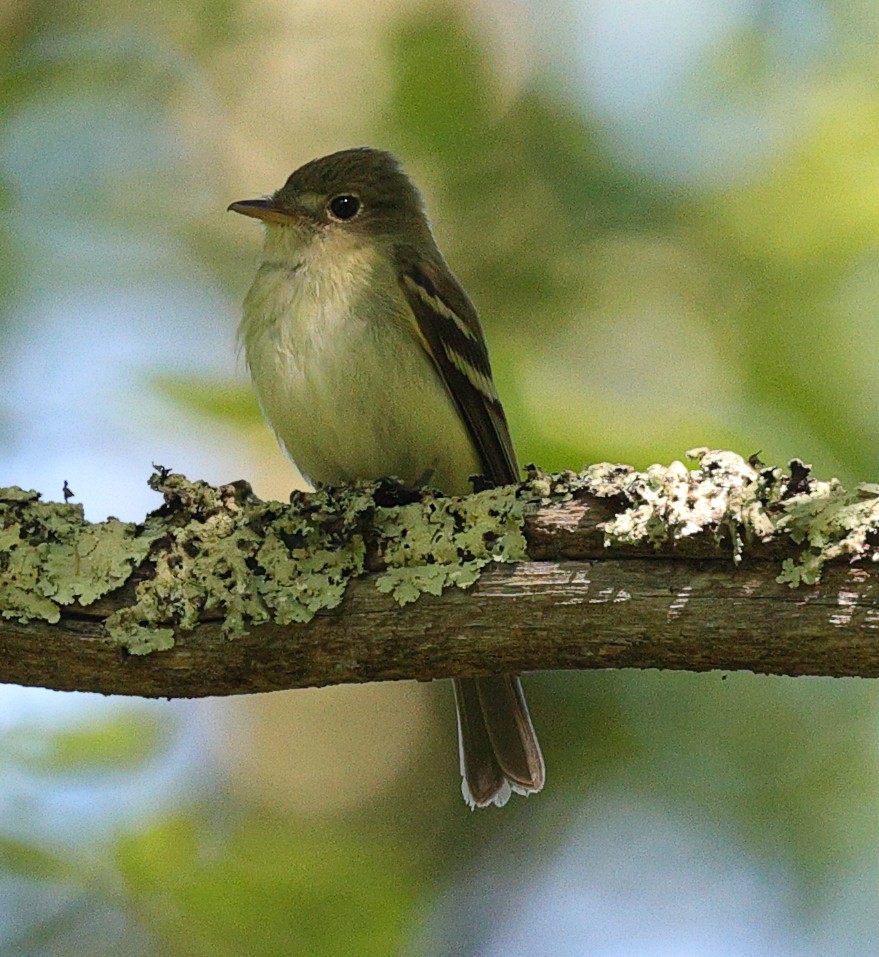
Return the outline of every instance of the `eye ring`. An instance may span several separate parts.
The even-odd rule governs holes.
[[[332,198],[328,204],[327,208],[331,217],[339,221],[348,221],[354,218],[361,210],[361,202],[357,196],[350,194],[341,194]]]

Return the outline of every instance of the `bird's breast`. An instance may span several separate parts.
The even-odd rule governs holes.
[[[409,484],[426,483],[458,495],[470,491],[468,477],[482,471],[473,444],[449,393],[415,335],[406,313],[407,305],[389,266],[383,275],[381,262],[367,251],[336,257],[333,263],[309,260],[264,262],[246,299],[241,334],[259,403],[278,439],[305,477],[314,482],[334,484],[393,475]]]

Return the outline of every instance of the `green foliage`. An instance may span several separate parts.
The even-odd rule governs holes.
[[[395,120],[392,131],[408,139],[408,145],[428,154],[435,154],[458,161],[453,164],[463,171],[483,144],[494,119],[494,79],[479,43],[451,7],[432,9],[421,22],[401,25],[392,38],[395,57]]]
[[[78,724],[47,736],[44,729],[29,727],[18,729],[16,735],[6,734],[0,740],[9,759],[26,764],[30,772],[41,774],[69,774],[86,775],[109,771],[120,773],[135,771],[162,752],[168,741],[170,729],[150,716],[134,712],[126,711],[103,720],[96,719],[86,725]]]
[[[195,957],[303,955],[335,957],[344,952],[379,957],[398,951],[418,886],[418,868],[399,842],[392,845],[351,829],[296,825],[290,821],[269,816],[253,816],[226,829],[210,830],[198,821],[179,816],[119,842],[117,861],[128,890],[149,907],[153,932],[163,940],[169,952]]]
[[[264,421],[253,391],[249,384],[231,383],[227,380],[222,381],[165,375],[156,375],[151,382],[155,390],[181,408],[207,418],[215,419],[233,427],[246,428]]]
[[[8,876],[24,878],[30,881],[41,881],[52,882],[65,879],[70,876],[70,864],[63,854],[49,852],[39,847],[35,843],[0,835],[0,873]]]
[[[702,675],[662,672],[619,673],[587,676],[576,694],[583,721],[606,722],[611,737],[624,736],[625,747],[608,756],[593,774],[624,777],[627,787],[716,825],[726,833],[724,839],[745,846],[771,869],[785,868],[800,900],[812,907],[826,894],[836,895],[841,873],[868,867],[879,851],[874,811],[879,789],[879,764],[871,742],[877,699],[875,685],[858,679],[788,678],[739,673]],[[596,696],[592,702],[582,700],[584,689]],[[562,686],[570,688],[570,675]]]

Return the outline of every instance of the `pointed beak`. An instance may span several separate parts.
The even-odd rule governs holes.
[[[295,221],[299,218],[289,211],[281,208],[271,199],[260,199],[237,201],[229,205],[226,211],[234,211],[243,215],[263,221],[285,225]]]

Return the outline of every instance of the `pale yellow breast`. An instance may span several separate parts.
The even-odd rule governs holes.
[[[481,471],[473,445],[450,396],[420,345],[405,314],[405,300],[388,265],[372,250],[350,244],[313,242],[298,247],[284,236],[266,245],[266,256],[246,300],[241,333],[258,400],[281,444],[307,478],[331,484],[393,475],[412,485],[423,480],[450,493],[463,494],[470,490],[468,477]]]

